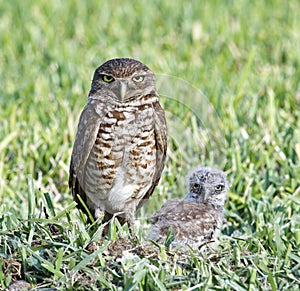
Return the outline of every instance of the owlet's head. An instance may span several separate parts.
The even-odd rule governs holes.
[[[217,169],[206,167],[202,167],[193,172],[187,176],[189,192],[184,199],[197,203],[206,203],[211,204],[217,206],[224,206],[225,201],[227,192],[229,188],[225,173]]]

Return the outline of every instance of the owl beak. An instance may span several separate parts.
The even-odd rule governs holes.
[[[206,192],[204,188],[203,199],[205,202],[207,200],[209,196],[209,192],[207,190]]]
[[[120,100],[123,101],[124,101],[126,94],[127,89],[127,85],[126,82],[120,82]]]

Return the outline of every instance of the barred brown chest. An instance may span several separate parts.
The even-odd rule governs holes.
[[[107,61],[95,70],[91,87],[88,97],[88,101],[81,114],[71,157],[69,183],[74,199],[79,207],[87,214],[91,213],[96,220],[104,214],[103,223],[108,221],[115,215],[121,224],[128,222],[130,232],[133,233],[134,212],[144,204],[152,194],[160,179],[166,161],[167,139],[165,114],[159,103],[159,97],[155,87],[155,78],[153,72],[146,66],[139,61],[127,58],[118,58]]]
[[[154,109],[150,104],[135,106],[107,106],[107,112],[102,121],[98,131],[96,139],[86,164],[84,188],[86,194],[95,206],[102,208],[104,210],[114,213],[123,209],[127,200],[134,198],[138,199],[144,196],[151,184],[153,178],[156,162],[156,158],[154,128]]]

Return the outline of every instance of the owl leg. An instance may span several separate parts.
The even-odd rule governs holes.
[[[132,213],[123,213],[120,215],[116,215],[116,217],[121,225],[123,225],[127,222],[129,230],[130,235],[134,240],[136,237],[136,236],[134,232],[134,212]],[[103,231],[103,235],[107,235],[108,233],[109,225],[109,221],[115,216],[107,212],[105,212],[104,217],[102,221],[102,224],[106,224]]]
[[[134,232],[134,216],[133,214],[129,214],[125,213],[127,214],[117,215],[116,217],[121,225],[124,225],[127,221],[128,225],[130,234],[132,237],[135,237]],[[108,234],[109,224],[109,220],[110,222],[114,215],[111,214],[105,211],[104,217],[102,221],[102,224],[106,224],[103,231],[103,234],[106,235]]]
[[[119,218],[118,216],[118,218],[121,224],[122,225],[126,223],[127,222],[129,230],[129,231],[131,238],[135,239],[136,237],[134,230],[134,212],[132,213],[125,213],[125,215]]]
[[[103,236],[108,235],[109,225],[109,221],[112,219],[113,215],[105,211],[104,213],[104,217],[102,221],[102,224],[105,224],[103,231]]]
[[[134,230],[134,217],[131,217],[127,219],[127,221],[129,229],[130,236],[134,239],[136,239],[136,236]]]

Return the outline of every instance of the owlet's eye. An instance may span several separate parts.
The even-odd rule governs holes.
[[[200,185],[196,183],[192,185],[192,190],[196,191],[197,190],[200,188]]]
[[[132,78],[134,82],[137,82],[138,83],[143,81],[144,79],[144,77],[140,75],[136,75],[138,76],[135,76]]]
[[[110,83],[114,81],[114,78],[112,76],[106,75],[102,75],[102,80],[107,83]]]
[[[223,185],[216,185],[214,189],[217,191],[221,191],[223,189]]]

